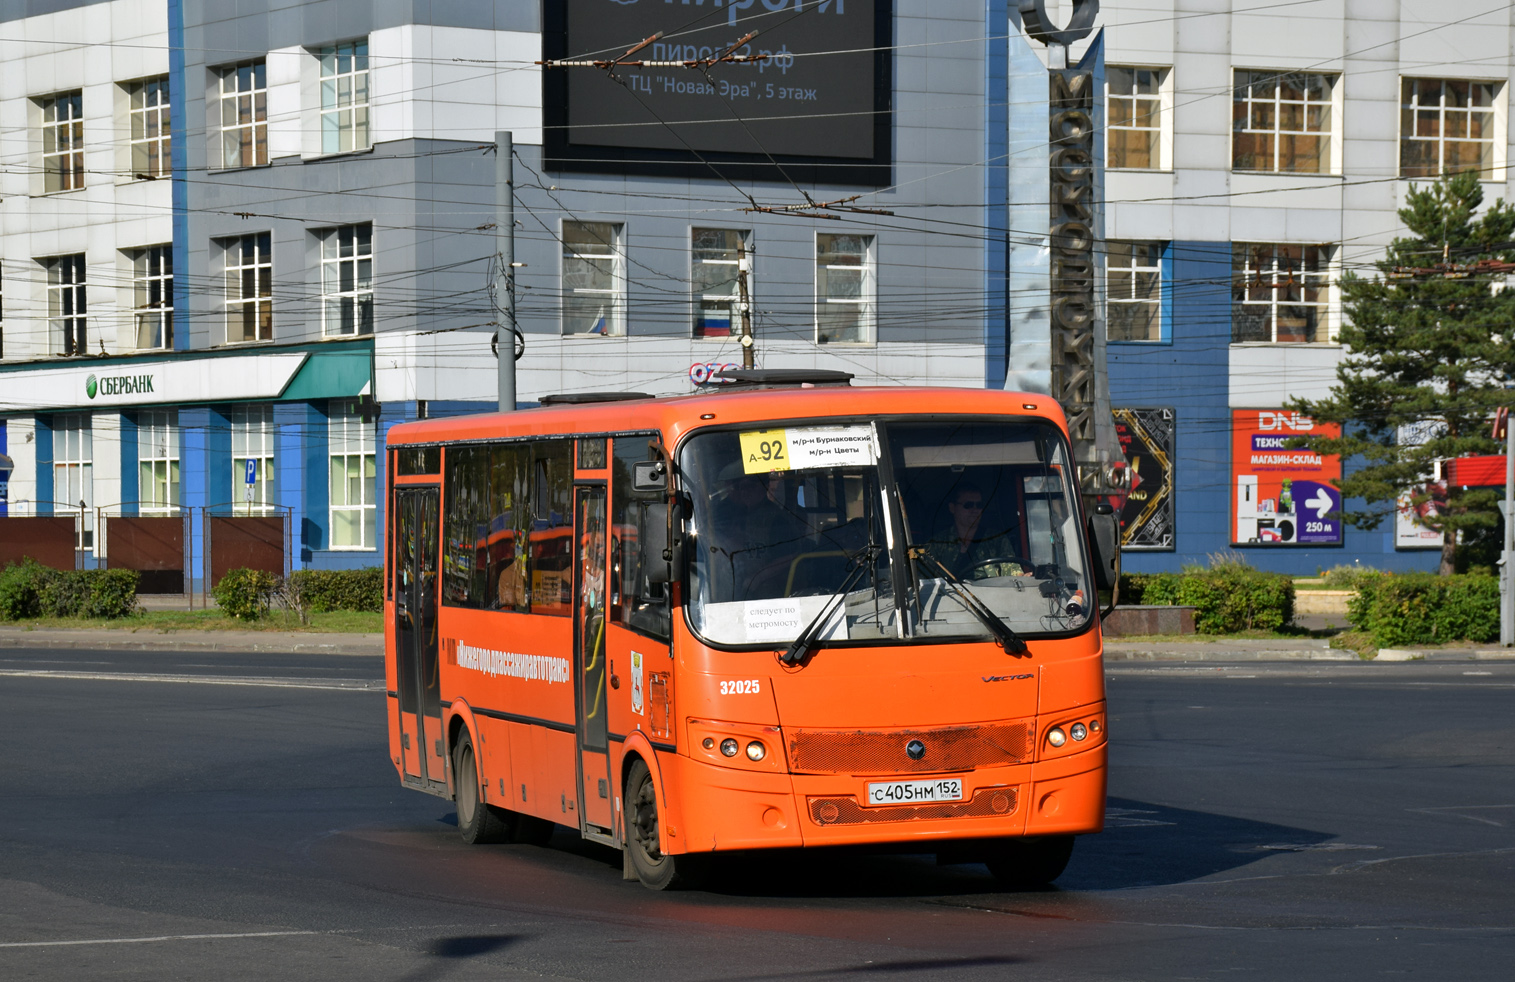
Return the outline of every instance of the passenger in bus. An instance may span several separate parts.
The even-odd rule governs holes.
[[[959,577],[982,578],[1003,575],[1030,575],[1032,567],[1021,559],[1011,529],[984,526],[986,500],[982,492],[975,484],[964,482],[958,484],[950,494],[947,506],[949,519],[925,545],[925,552]]]

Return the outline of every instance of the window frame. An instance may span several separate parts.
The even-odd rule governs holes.
[[[213,169],[230,170],[269,165],[268,91],[266,58],[257,58],[212,68],[216,81],[213,101],[215,105],[214,127],[208,127],[217,136],[216,149],[210,156],[215,163]],[[228,134],[239,134],[235,160],[228,142]],[[244,70],[248,87],[243,89]],[[234,83],[228,90],[228,79]],[[243,118],[244,103],[247,117]]]
[[[62,193],[84,189],[85,183],[84,152],[84,118],[82,102],[82,88],[61,91],[39,98],[37,104],[40,112],[42,175],[42,191],[46,194]],[[67,113],[59,119],[58,112],[60,106],[66,107]]]
[[[172,142],[170,80],[167,74],[132,81],[124,84],[128,117],[128,157],[131,180],[153,180],[169,176],[172,170],[171,153]],[[156,102],[149,101],[155,96]]]
[[[58,256],[45,257],[40,260],[46,271],[46,286],[49,346],[51,352],[64,356],[79,356],[88,354],[88,281],[86,253],[75,253]]]
[[[179,514],[181,485],[181,445],[177,409],[142,410],[137,413],[138,511],[142,516],[172,517]],[[143,479],[146,473],[150,475],[154,492],[161,487],[164,492],[161,501],[157,494],[148,495],[149,488]]]
[[[277,513],[277,472],[275,467],[277,440],[272,403],[234,405],[227,414],[231,435],[232,509],[234,516],[265,516]],[[248,459],[258,460],[252,501],[246,499],[245,467]]]
[[[372,114],[372,79],[368,38],[364,37],[310,49],[317,63],[317,128],[321,156],[368,151],[373,147]]]
[[[1271,174],[1297,176],[1333,176],[1341,174],[1342,143],[1343,75],[1338,72],[1233,67],[1232,73],[1231,171],[1242,174]],[[1311,170],[1282,167],[1283,153],[1282,148],[1286,138],[1314,138],[1319,140],[1317,157],[1323,165]],[[1238,165],[1241,142],[1245,136],[1265,136],[1270,137],[1272,167],[1244,167]],[[1323,78],[1330,89],[1325,99],[1310,99],[1308,82],[1302,87],[1303,99],[1283,99],[1284,81],[1292,76],[1309,76]],[[1254,117],[1253,106],[1271,106],[1272,129],[1253,128]],[[1254,75],[1271,79],[1273,94],[1271,98],[1254,98],[1250,91],[1257,80]],[[1301,129],[1284,129],[1284,106],[1299,106]],[[1317,107],[1324,107],[1322,129],[1312,131],[1308,128],[1310,111]],[[1238,108],[1242,106],[1246,125],[1238,127]],[[1247,95],[1239,95],[1244,87]]]
[[[1173,66],[1137,65],[1108,65],[1106,71],[1105,94],[1105,124],[1106,134],[1105,155],[1106,167],[1110,170],[1155,171],[1170,171],[1172,166]],[[1117,132],[1155,132],[1151,165],[1146,167],[1119,165],[1114,163],[1113,138]],[[1132,120],[1136,118],[1136,102],[1143,99],[1157,102],[1156,118],[1152,126],[1118,125],[1112,121],[1118,116],[1113,110],[1116,100],[1128,100],[1133,103]],[[1114,92],[1111,82],[1112,72],[1133,72],[1133,90],[1136,72],[1152,72],[1158,76],[1155,93]]]
[[[65,506],[65,513],[81,511],[78,504],[71,499],[76,481],[83,508],[76,530],[75,551],[88,551],[94,548],[92,449],[92,416],[86,412],[54,415],[51,422],[53,441],[53,500],[52,504],[55,514],[57,505]],[[67,497],[59,497],[59,488],[68,485]]]
[[[173,247],[171,242],[125,250],[131,262],[133,330],[136,350],[173,350]],[[143,344],[145,330],[150,330],[158,343]]]
[[[871,233],[829,233],[816,231],[814,241],[814,340],[815,344],[836,345],[870,346],[877,343],[877,310],[878,298],[877,265],[878,237]],[[860,337],[855,339],[828,339],[823,334],[823,315],[830,304],[859,308]],[[858,296],[855,300],[840,296],[823,295],[823,273],[829,291],[830,269],[860,269]],[[823,255],[840,255],[840,252],[822,253],[822,241],[855,238],[863,240],[863,249],[858,263],[823,263]]]
[[[1168,283],[1167,267],[1169,243],[1161,240],[1136,240],[1110,239],[1105,244],[1106,339],[1110,343],[1154,344],[1169,340],[1167,327]],[[1113,312],[1120,306],[1150,305],[1155,308],[1156,337],[1115,337]],[[1130,297],[1117,297],[1112,281],[1113,275],[1119,271],[1131,274],[1132,288]],[[1150,298],[1135,297],[1139,275],[1156,275],[1154,296]],[[1111,246],[1130,246],[1131,264],[1119,267],[1111,266],[1111,258],[1116,254]],[[1155,265],[1139,265],[1136,247],[1155,247],[1157,255]]]
[[[1339,299],[1336,284],[1340,250],[1335,243],[1281,243],[1232,241],[1232,284],[1231,344],[1337,344]],[[1301,250],[1301,290],[1308,288],[1312,277],[1325,299],[1318,301],[1280,301],[1279,287],[1292,285],[1292,268],[1279,265],[1280,250]],[[1318,311],[1315,340],[1279,337],[1279,312],[1280,307],[1310,307]],[[1238,308],[1243,308],[1267,307],[1269,338],[1242,338],[1238,336]],[[1256,287],[1266,286],[1270,294],[1269,300],[1264,302],[1238,297],[1239,289],[1255,273],[1259,274]],[[1271,250],[1267,284],[1261,281],[1261,269],[1250,262],[1259,247]],[[1318,262],[1318,271],[1310,272],[1303,268],[1309,263],[1304,250],[1324,250],[1323,262]],[[1246,259],[1238,266],[1238,255],[1245,255]],[[1286,278],[1282,284],[1278,281],[1282,272]]]
[[[320,288],[322,336],[327,338],[366,336],[374,333],[373,223],[356,223],[320,230],[316,233],[320,243]],[[343,256],[344,236],[351,236],[351,254]],[[342,279],[345,268],[351,266],[351,286],[345,286]],[[335,305],[337,326],[333,329],[333,309]]]
[[[747,276],[747,289],[749,313],[754,293],[753,230],[715,226],[689,226],[690,246],[691,336],[697,340],[727,340],[740,335],[741,300],[740,273],[745,265]],[[701,289],[702,280],[699,274],[702,265],[721,266],[730,265],[735,270],[730,279],[731,291],[729,295],[708,293]],[[699,248],[696,237],[702,232],[736,233],[738,246],[730,251],[722,247],[719,251],[730,254],[730,258],[703,258],[701,253],[714,254],[717,250]],[[704,328],[705,308],[706,303],[728,305],[728,331],[723,334]]]
[[[627,279],[626,271],[625,224],[617,222],[574,219],[562,219],[559,230],[560,256],[559,272],[562,295],[560,319],[560,336],[577,338],[594,337],[626,337]],[[570,308],[578,306],[572,301],[581,296],[605,296],[610,299],[600,307],[600,321],[604,325],[602,330],[570,331]],[[609,289],[570,286],[570,263],[586,263],[588,268],[606,259],[610,260],[610,285]],[[569,226],[586,228],[598,226],[610,229],[611,241],[606,242],[603,236],[596,234],[595,238],[607,249],[604,253],[578,252],[570,245]],[[590,242],[587,237],[573,242]]]
[[[376,424],[365,421],[357,411],[356,404],[346,400],[333,400],[328,409],[328,548],[333,551],[373,551],[377,549],[377,475]],[[359,544],[337,543],[338,514],[358,514],[356,526],[359,532]],[[340,504],[337,463],[340,459],[342,474]],[[358,490],[357,502],[350,500],[353,488]]]
[[[1446,148],[1448,143],[1488,143],[1489,163],[1475,168],[1464,168],[1454,173],[1475,170],[1481,182],[1502,183],[1506,181],[1508,116],[1507,79],[1454,78],[1434,76],[1404,75],[1400,78],[1400,88],[1397,177],[1406,180],[1437,180],[1446,170]],[[1470,87],[1484,85],[1494,89],[1489,107],[1452,107],[1451,111],[1468,117],[1469,125],[1475,112],[1488,112],[1488,139],[1448,138],[1445,133],[1448,110],[1446,103],[1447,85],[1462,83]],[[1439,82],[1441,89],[1437,106],[1436,137],[1429,139],[1415,135],[1418,114],[1426,111],[1418,101],[1418,83]],[[1433,143],[1436,148],[1436,174],[1410,174],[1406,159],[1406,148],[1416,143]],[[1406,95],[1409,89],[1415,98]]]
[[[271,232],[251,232],[240,236],[218,240],[222,253],[225,316],[224,323],[227,344],[253,344],[273,341],[272,245]],[[248,308],[253,310],[253,337],[247,337]],[[253,262],[244,262],[249,241],[252,245]],[[255,292],[250,295],[246,292],[250,273]],[[241,328],[242,337],[233,338],[233,324]],[[233,282],[239,288],[233,295]]]

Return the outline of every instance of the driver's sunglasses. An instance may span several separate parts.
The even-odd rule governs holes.
[[[963,501],[957,503],[958,507],[971,510],[980,510],[984,508],[984,502],[980,501]]]

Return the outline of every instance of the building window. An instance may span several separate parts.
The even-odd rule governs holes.
[[[89,415],[54,416],[53,425],[54,511],[58,514],[77,514],[81,516],[76,537],[76,550],[93,549],[92,433]]]
[[[0,360],[3,360],[5,356],[4,349],[4,316],[3,293],[0,293]]]
[[[1159,68],[1109,66],[1107,70],[1108,101],[1107,118],[1107,167],[1114,169],[1162,169],[1162,88],[1168,70]]]
[[[231,428],[233,514],[243,516],[269,514],[276,500],[274,461],[275,453],[273,411],[270,405],[250,405],[233,408],[228,415]],[[247,481],[250,463],[253,481]]]
[[[1322,343],[1329,340],[1328,315],[1332,246],[1318,245],[1233,243],[1233,342]]]
[[[167,349],[173,347],[172,324],[173,286],[172,245],[165,244],[132,251],[136,344],[139,349]]]
[[[84,183],[82,90],[75,90],[48,97],[41,102],[42,120],[44,188],[46,192],[66,191],[82,188]]]
[[[267,90],[265,61],[259,60],[245,62],[218,70],[219,85],[221,147],[220,163],[223,168],[258,166],[268,164]]]
[[[169,79],[166,75],[129,84],[131,144],[131,166],[133,179],[149,179],[168,176],[171,166],[170,154],[171,138],[169,95]]]
[[[741,263],[747,264],[749,303],[751,295],[751,232],[747,230],[694,228],[691,233],[693,302],[694,306],[693,333],[695,337],[728,337],[738,332],[741,313],[739,276]]]
[[[369,123],[368,44],[366,39],[319,49],[322,153],[335,153],[366,149],[370,146]]]
[[[139,469],[138,497],[140,514],[145,515],[171,516],[178,514],[180,479],[180,457],[178,419],[176,410],[139,412],[137,419],[137,438]]]
[[[816,335],[818,343],[866,343],[873,339],[875,294],[876,290],[873,255],[874,236],[845,234],[816,234]]]
[[[623,251],[621,247],[622,225],[602,222],[563,221],[562,250],[562,334],[567,335],[624,335],[625,272]]]
[[[1107,241],[1107,338],[1111,341],[1161,341],[1161,287],[1163,244],[1159,242],[1112,241]]]
[[[372,228],[369,223],[330,229],[320,233],[322,244],[322,287],[323,333],[327,336],[364,335],[373,333]]]
[[[272,294],[271,233],[266,232],[246,235],[223,242],[225,273],[227,343],[234,343],[272,340]]]
[[[1331,157],[1334,75],[1305,72],[1272,72],[1237,70],[1234,74],[1233,109],[1233,170],[1330,174],[1333,166]]]
[[[330,540],[332,549],[376,549],[376,468],[374,424],[365,422],[351,403],[333,403],[329,424],[330,481]]]
[[[1402,79],[1400,155],[1400,177],[1438,179],[1442,174],[1476,170],[1487,181],[1496,167],[1495,107],[1501,87],[1499,83],[1456,80]]]
[[[54,352],[66,355],[82,355],[87,353],[87,294],[84,253],[46,259],[42,261],[47,270],[47,283],[49,326]]]

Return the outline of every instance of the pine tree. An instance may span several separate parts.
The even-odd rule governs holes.
[[[1468,455],[1503,453],[1503,447],[1491,438],[1490,419],[1496,407],[1509,404],[1506,381],[1515,381],[1515,289],[1503,289],[1506,274],[1477,270],[1478,261],[1515,259],[1515,210],[1501,199],[1477,215],[1483,193],[1476,173],[1466,172],[1422,188],[1412,185],[1399,215],[1412,236],[1394,240],[1372,277],[1347,272],[1340,281],[1345,316],[1340,338],[1347,351],[1337,370],[1338,382],[1325,400],[1294,400],[1290,408],[1342,426],[1340,439],[1312,437],[1297,441],[1320,453],[1339,454],[1349,471],[1339,483],[1344,499],[1362,499],[1367,508],[1345,511],[1344,519],[1357,528],[1372,529],[1395,513],[1399,500],[1408,494],[1417,506],[1429,497],[1423,488],[1437,461]],[[1449,487],[1447,505],[1425,525],[1444,534],[1440,573],[1454,572],[1457,535],[1486,536],[1499,524],[1497,505],[1503,491]],[[1420,428],[1424,443],[1401,442],[1404,428]]]

